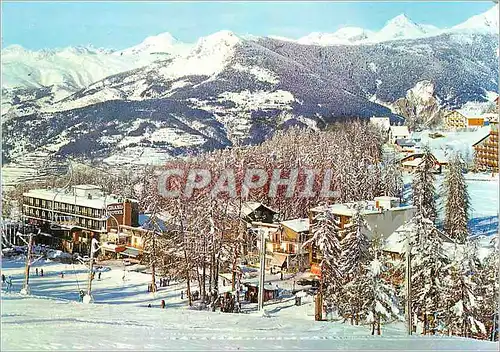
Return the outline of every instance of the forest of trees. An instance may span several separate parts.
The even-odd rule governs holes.
[[[218,278],[220,272],[233,272],[231,283],[234,292],[241,290],[241,271],[239,266],[245,255],[245,246],[250,236],[241,218],[242,203],[246,201],[259,201],[278,211],[280,220],[305,217],[314,205],[350,202],[357,203],[382,195],[403,197],[403,181],[400,167],[382,154],[383,136],[375,126],[358,121],[332,125],[327,131],[307,131],[294,128],[276,133],[274,137],[259,145],[220,150],[176,159],[161,167],[147,167],[139,171],[103,175],[98,172],[73,170],[72,176],[49,180],[43,185],[25,184],[8,193],[10,199],[20,199],[24,190],[35,187],[60,187],[66,184],[92,183],[100,185],[107,191],[138,199],[143,212],[150,214],[150,231],[146,234],[144,263],[151,266],[155,273],[187,282],[188,305],[192,305],[192,287],[198,287],[205,308],[214,310],[219,293]],[[406,298],[403,284],[405,259],[393,259],[384,251],[382,239],[368,240],[368,228],[359,205],[350,225],[341,231],[334,217],[327,211],[316,217],[308,244],[313,244],[322,251],[321,276],[324,300],[336,318],[352,324],[368,324],[373,334],[381,334],[383,323],[404,319],[405,303],[411,298],[412,312],[423,334],[443,333],[464,336],[485,336],[491,328],[498,298],[498,242],[487,259],[479,260],[477,246],[467,227],[470,201],[463,173],[463,162],[458,155],[451,161],[442,190],[435,190],[435,176],[430,151],[425,148],[423,162],[414,173],[412,203],[416,208],[416,215],[405,227],[406,241],[412,267],[411,283],[413,296]],[[194,192],[191,197],[162,197],[158,191],[158,177],[165,169],[206,169],[213,175],[220,175],[228,168],[235,170],[235,178],[241,181],[247,168],[284,171],[299,168],[298,185],[304,185],[309,179],[305,169],[332,170],[332,187],[337,192],[335,198],[322,198],[319,193],[313,197],[299,197],[297,189],[292,197],[285,197],[281,188],[276,197],[270,197],[266,187],[232,195],[227,192],[214,197],[210,193],[210,187]],[[438,193],[445,201],[443,229],[437,227],[438,210],[436,204]],[[167,230],[161,230],[155,220],[167,217]],[[173,177],[170,187],[181,187],[185,180]],[[234,311],[240,311],[238,301]]]

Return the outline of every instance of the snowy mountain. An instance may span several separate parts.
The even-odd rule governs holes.
[[[373,32],[357,27],[344,27],[333,33],[325,33],[315,32],[303,37],[298,39],[296,43],[307,45],[346,45],[353,44],[367,40],[369,37],[373,35]]]
[[[419,25],[414,22],[405,15],[401,14],[387,22],[383,28],[368,38],[368,42],[376,42],[374,43],[401,39],[414,39],[438,33],[438,28],[430,25]]]
[[[147,37],[144,41],[137,45],[126,49],[114,52],[114,55],[125,56],[133,55],[154,54],[177,55],[184,53],[190,49],[191,45],[180,42],[169,33],[167,32],[153,36]]]
[[[464,30],[485,31],[494,33],[498,34],[499,26],[499,5],[497,4],[489,10],[484,13],[477,15],[472,17],[460,24],[453,27],[454,30]]]
[[[147,38],[140,44],[124,51],[111,51],[83,48],[42,53],[28,52],[27,58],[21,57],[25,50],[19,47],[5,48],[12,65],[1,72],[8,77],[17,72],[18,85],[26,84],[29,88],[4,86],[2,90],[3,146],[3,161],[14,161],[26,154],[42,150],[61,156],[70,155],[103,160],[110,163],[142,163],[159,162],[181,153],[229,146],[235,143],[255,143],[263,141],[277,130],[295,125],[320,128],[340,118],[383,116],[399,119],[393,112],[401,113],[404,109],[436,115],[441,107],[458,108],[470,101],[486,101],[498,88],[498,34],[482,30],[454,30],[438,32],[435,28],[414,23],[405,16],[398,16],[377,33],[371,33],[358,28],[346,28],[329,37],[318,34],[311,45],[270,37],[241,37],[229,31],[221,31],[200,39],[190,46],[177,42],[169,33]],[[87,62],[88,72],[74,68],[84,57],[101,67],[93,69]],[[67,87],[68,95],[56,100],[54,91],[56,87]],[[53,76],[45,62],[61,62]],[[25,83],[20,80],[26,72],[39,72],[38,81],[28,75]],[[401,110],[393,105],[400,99],[406,99]],[[317,44],[343,41],[349,45]],[[12,67],[26,68],[25,72],[13,71]],[[355,44],[358,39],[366,44]],[[35,57],[43,58],[35,63]]]

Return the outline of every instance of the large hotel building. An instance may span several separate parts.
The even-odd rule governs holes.
[[[27,222],[36,225],[41,228],[43,232],[54,234],[63,240],[64,248],[71,252],[87,253],[89,240],[94,237],[99,240],[101,235],[108,233],[112,229],[118,230],[119,226],[138,226],[138,220],[139,214],[137,201],[110,194],[105,194],[98,186],[90,185],[77,185],[68,190],[58,189],[34,189],[23,194],[23,216]]]

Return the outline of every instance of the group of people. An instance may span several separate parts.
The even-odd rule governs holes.
[[[2,281],[2,287],[5,283],[6,285],[6,291],[9,292],[12,288],[12,278],[10,275],[7,279],[4,274],[1,275]]]
[[[35,272],[36,276],[39,276],[39,273],[42,278],[44,276],[44,272],[43,269],[39,269],[41,270],[39,272],[38,268],[35,268]]]
[[[220,311],[230,313],[235,312],[235,308],[239,308],[240,307],[236,307],[236,296],[231,294],[230,292],[225,292],[224,294],[219,297],[220,307]]]
[[[159,279],[160,287],[164,287],[169,286],[170,282],[170,278],[161,278]]]

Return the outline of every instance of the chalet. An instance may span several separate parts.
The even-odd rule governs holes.
[[[416,152],[418,153],[413,153],[402,158],[399,162],[403,168],[408,171],[413,171],[421,165],[423,161],[424,154],[420,152]],[[438,174],[442,173],[442,167],[448,164],[447,155],[443,152],[444,153],[438,152],[439,160],[434,153],[431,156],[434,162],[434,172]]]
[[[389,130],[389,141],[391,144],[395,144],[397,139],[407,139],[410,137],[410,133],[407,126],[391,126]]]
[[[147,214],[141,214],[139,217],[139,226],[135,227],[121,224],[117,230],[113,229],[108,233],[101,237],[101,249],[104,255],[114,258],[125,257],[134,258],[138,258],[143,255],[145,247],[145,238],[150,233],[154,233],[158,234],[167,231],[167,222],[170,215],[162,213],[154,216]]]
[[[416,147],[417,145],[415,141],[411,139],[396,139],[395,144],[396,150],[402,153],[407,154],[413,153],[415,152],[417,148]]]
[[[410,220],[414,215],[416,211],[415,207],[401,205],[400,200],[394,197],[381,196],[383,197],[375,197],[373,201],[367,201],[363,202],[360,212],[370,229],[365,228],[364,231],[369,239],[379,238],[383,240],[392,234],[399,227]],[[341,203],[325,206],[321,206],[310,209],[309,215],[311,226],[314,224],[316,216],[327,211],[331,213],[339,229],[339,234],[341,238],[345,235],[345,231],[349,228],[352,223],[352,218],[356,211],[357,203]],[[319,269],[318,265],[322,259],[318,249],[311,245],[309,248],[311,271],[317,273]]]
[[[288,269],[293,267],[300,268],[306,265],[308,261],[309,251],[302,247],[303,243],[309,238],[310,229],[309,218],[301,218],[280,222],[278,229],[271,236],[270,240],[271,244],[272,256],[271,267],[279,270],[284,269]]]
[[[498,172],[498,160],[499,156],[498,151],[498,119],[492,119],[489,124],[490,128],[488,135],[487,135],[473,145],[475,153],[474,158],[475,165],[481,170],[488,170],[494,172]]]
[[[255,222],[272,223],[275,216],[278,212],[263,204],[259,202],[249,201],[242,203],[241,207],[240,216],[242,220],[248,224]]]

